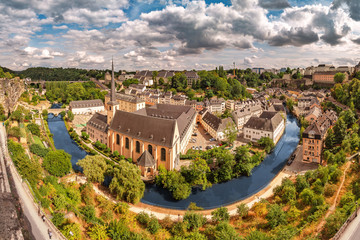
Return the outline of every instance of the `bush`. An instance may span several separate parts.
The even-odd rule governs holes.
[[[82,207],[80,211],[84,216],[85,221],[88,222],[92,222],[96,220],[95,211],[95,209],[93,205],[88,205],[83,207]]]
[[[268,221],[268,225],[273,229],[278,226],[287,224],[286,215],[284,211],[282,209],[280,205],[276,204],[272,204],[266,217],[266,218]]]
[[[186,211],[184,218],[183,217],[183,222],[187,223],[187,228],[192,230],[196,230],[203,226],[206,222],[206,218],[202,215],[198,213],[188,211],[187,213]]]
[[[71,161],[71,155],[62,150],[57,150],[53,151],[50,151],[45,157],[43,163],[44,168],[51,174],[58,177],[61,177],[70,172],[71,166],[72,168],[71,164],[70,159]]]
[[[59,227],[65,222],[64,213],[60,212],[55,212],[53,215],[52,219],[51,220],[56,227]]]
[[[149,215],[148,214],[144,212],[141,212],[137,214],[136,219],[143,227],[147,227],[150,221],[151,220]]]
[[[227,208],[225,207],[221,207],[211,212],[213,222],[217,222],[228,221],[230,220],[230,216]]]
[[[38,144],[31,144],[29,148],[31,153],[35,154],[43,158],[44,157],[48,154],[49,150],[50,149],[45,148]]]
[[[155,234],[161,227],[156,217],[155,216],[151,216],[151,218],[147,226],[147,229],[151,234]]]
[[[249,208],[246,204],[242,203],[241,204],[237,206],[237,214],[238,214],[240,218],[245,217],[248,215]]]
[[[37,124],[33,123],[31,123],[27,125],[27,129],[34,135],[36,136],[40,136],[40,128]]]
[[[324,193],[325,197],[329,197],[333,196],[337,189],[336,185],[330,184],[326,184],[324,189]]]
[[[8,135],[18,138],[22,137],[21,136],[21,131],[19,127],[13,127],[9,129],[8,134]]]

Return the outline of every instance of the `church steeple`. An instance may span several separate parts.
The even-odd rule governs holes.
[[[108,125],[110,125],[113,118],[118,107],[117,108],[118,103],[116,97],[115,86],[114,73],[114,69],[113,58],[112,61],[112,74],[111,85],[110,100],[107,104],[107,121]]]
[[[115,101],[116,103],[115,88],[114,72],[114,68],[113,59],[112,60],[112,69],[111,84],[111,93],[110,100],[111,102]]]

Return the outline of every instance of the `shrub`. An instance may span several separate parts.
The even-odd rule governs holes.
[[[161,227],[156,217],[155,216],[151,216],[151,218],[147,226],[147,229],[151,234],[155,234]]]
[[[325,197],[329,197],[333,196],[337,189],[336,185],[330,184],[326,184],[324,189],[324,193]]]
[[[82,207],[80,211],[83,215],[86,222],[92,222],[96,220],[95,211],[95,209],[93,205],[87,205],[83,207]]]
[[[249,208],[246,204],[242,203],[241,204],[237,206],[237,214],[238,214],[240,218],[245,217],[248,215]]]
[[[45,148],[38,144],[31,144],[29,150],[30,148],[30,152],[39,156],[43,158],[44,157],[48,154],[49,150],[50,149]]]
[[[198,213],[188,211],[188,212],[185,213],[185,215],[183,219],[184,222],[187,223],[187,228],[192,230],[196,230],[201,227],[206,223],[206,218],[202,215]]]
[[[38,125],[34,123],[31,123],[27,125],[27,128],[33,135],[40,136],[40,129]]]
[[[151,220],[149,215],[148,214],[144,212],[141,212],[137,214],[136,219],[143,227],[147,227],[150,221]]]
[[[52,219],[51,220],[56,227],[59,227],[65,222],[64,213],[60,212],[55,212],[53,215]]]
[[[217,222],[228,221],[230,220],[230,216],[227,208],[225,207],[221,207],[211,212],[213,222]]]
[[[54,151],[50,151],[45,157],[43,163],[44,168],[51,174],[58,177],[61,177],[70,172],[71,166],[72,168],[70,160],[71,159],[71,155],[62,150],[56,150]]]

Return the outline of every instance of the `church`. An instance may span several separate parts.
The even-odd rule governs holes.
[[[126,158],[131,158],[135,164],[137,164],[141,170],[142,176],[147,177],[153,177],[159,165],[163,165],[167,170],[172,170],[178,166],[180,159],[180,153],[184,154],[187,145],[192,135],[196,120],[196,111],[190,106],[181,106],[164,104],[160,104],[150,107],[141,109],[134,112],[128,112],[119,110],[119,105],[116,99],[114,75],[114,68],[112,63],[111,92],[109,98],[109,102],[105,103],[107,115],[106,116],[99,113],[95,113],[88,123],[86,129],[92,141],[99,141],[108,146],[112,152],[117,151]]]

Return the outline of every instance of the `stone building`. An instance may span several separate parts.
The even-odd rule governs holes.
[[[75,101],[71,101],[69,105],[69,110],[73,112],[73,114],[92,114],[98,112],[104,111],[104,103],[99,99],[95,99],[93,100],[89,100]]]

